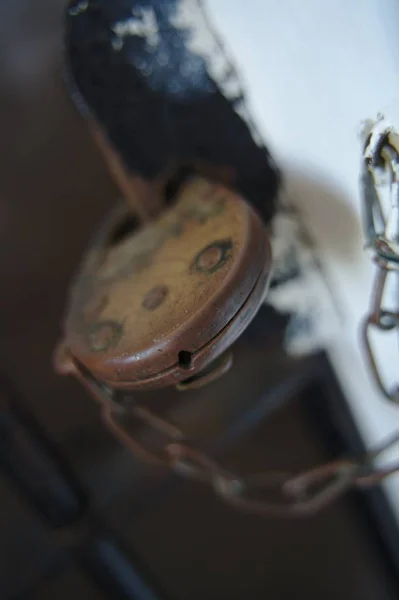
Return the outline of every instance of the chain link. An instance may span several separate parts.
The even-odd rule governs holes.
[[[398,274],[399,268],[399,155],[396,149],[390,144],[390,137],[393,133],[392,128],[382,119],[372,126],[366,141],[363,157],[362,176],[363,204],[367,245],[372,248],[374,254],[373,259],[377,267],[369,315],[365,319],[363,327],[363,337],[366,357],[374,380],[383,395],[391,402],[399,403],[399,387],[395,386],[390,390],[384,382],[382,371],[371,343],[372,331],[389,332],[399,328],[399,310],[387,310],[384,306],[384,296],[388,286],[389,279]],[[389,187],[389,214],[385,216],[384,211],[377,188],[379,180],[387,183]]]
[[[385,451],[399,443],[399,433],[386,441],[379,447],[355,460],[340,460],[328,463],[297,474],[280,471],[272,471],[247,475],[240,475],[226,469],[197,448],[183,433],[178,427],[154,414],[147,409],[139,406],[113,407],[108,403],[103,412],[107,424],[118,438],[141,459],[155,466],[168,468],[182,477],[208,485],[217,496],[236,509],[261,516],[298,517],[316,513],[346,492],[355,488],[366,488],[377,484],[390,475],[399,471],[399,463],[376,469],[374,463]],[[147,449],[129,430],[133,421],[139,422],[165,440],[159,452]]]

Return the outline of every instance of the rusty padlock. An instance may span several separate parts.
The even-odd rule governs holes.
[[[184,382],[198,384],[197,375],[229,348],[254,317],[263,299],[270,273],[271,259],[270,245],[261,220],[247,202],[228,188],[194,175],[182,187],[174,204],[153,221],[136,229],[134,220],[128,210],[120,208],[108,219],[89,250],[72,288],[64,332],[63,351],[58,353],[57,367],[59,371],[73,373],[81,377],[85,373],[111,388],[128,390],[157,388]]]
[[[67,33],[68,73],[75,100],[88,118],[91,129],[126,200],[126,208],[119,207],[107,220],[89,249],[72,287],[64,327],[64,336],[55,356],[57,371],[75,375],[98,396],[105,390],[142,390],[174,385],[184,389],[207,383],[227,370],[232,362],[226,352],[254,317],[264,297],[271,270],[271,250],[266,229],[254,206],[263,207],[269,217],[275,202],[278,175],[267,149],[254,143],[249,129],[204,70],[204,64],[185,47],[188,31],[175,28],[171,8],[150,5],[154,19],[165,24],[158,32],[176,64],[169,77],[179,73],[179,61],[191,60],[197,71],[184,82],[186,94],[171,92],[170,80],[159,85],[137,68],[137,55],[150,62],[158,69],[157,56],[142,37],[134,33],[139,26],[145,29],[146,22],[140,9],[131,1],[136,29],[121,41],[115,39],[118,2],[94,1],[74,2],[69,7]],[[189,174],[170,194],[170,182],[183,163],[189,164]],[[120,4],[121,15],[126,13],[125,4]]]

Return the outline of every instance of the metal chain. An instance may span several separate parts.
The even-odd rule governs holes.
[[[181,476],[209,485],[216,495],[236,509],[262,516],[298,517],[315,513],[350,490],[358,488],[368,488],[378,484],[390,475],[399,472],[399,463],[377,468],[374,463],[386,451],[399,443],[399,432],[387,440],[379,447],[356,458],[337,460],[297,474],[281,471],[272,471],[247,475],[239,475],[226,469],[198,449],[176,425],[137,405],[118,404],[111,389],[97,389],[82,373],[82,377],[89,390],[103,403],[103,416],[109,428],[135,455],[154,466],[167,467]],[[383,308],[384,294],[389,276],[399,271],[399,154],[389,141],[391,129],[378,121],[370,131],[364,150],[362,178],[366,236],[368,245],[373,249],[377,270],[370,313],[364,323],[364,340],[368,361],[375,380],[384,396],[395,403],[399,403],[399,387],[389,391],[384,382],[371,344],[370,335],[372,330],[389,331],[399,328],[399,312]],[[156,434],[164,439],[159,451],[151,450],[132,434],[132,421],[138,421],[146,426],[147,435]],[[376,188],[378,179],[382,174],[389,177],[391,209],[386,219]]]
[[[364,150],[362,180],[365,227],[367,245],[372,248],[374,254],[373,258],[377,268],[371,304],[371,310],[364,323],[363,334],[366,356],[373,377],[382,394],[391,402],[399,403],[399,386],[389,390],[384,381],[378,361],[371,344],[371,335],[373,330],[388,332],[399,328],[399,310],[387,310],[384,306],[384,296],[389,279],[399,271],[399,154],[389,141],[392,133],[392,128],[382,120],[374,124],[367,139]],[[377,189],[378,181],[383,179],[388,182],[390,206],[389,213],[386,218]]]
[[[399,470],[399,463],[376,469],[373,462],[390,448],[399,443],[399,433],[385,441],[381,446],[356,459],[343,459],[328,463],[297,474],[280,471],[272,471],[247,475],[239,475],[226,469],[194,446],[177,426],[140,406],[122,407],[108,403],[103,410],[104,419],[114,434],[139,458],[155,466],[168,468],[183,477],[208,485],[218,497],[237,509],[261,516],[299,517],[315,513],[351,489],[372,487]],[[165,438],[159,451],[150,450],[131,433],[132,421],[138,421],[147,427],[147,433],[155,433]]]

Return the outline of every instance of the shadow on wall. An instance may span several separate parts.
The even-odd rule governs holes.
[[[363,249],[364,243],[359,217],[342,191],[332,182],[309,171],[287,170],[285,174],[285,192],[283,196],[287,203],[287,210],[283,209],[275,216],[272,235],[273,257],[273,279],[265,301],[279,313],[289,317],[285,332],[284,346],[290,354],[301,355],[326,347],[345,332],[349,334],[357,327],[359,308],[365,313],[368,307],[361,302],[368,302],[368,294],[362,294],[362,290],[369,287],[367,280],[369,266]]]
[[[346,195],[333,181],[315,174],[310,177],[310,173],[301,172],[292,170],[286,172],[285,177],[287,191],[289,200],[302,212],[305,226],[309,228],[311,235],[323,254],[329,256],[335,262],[345,265],[345,268],[357,268],[364,260],[364,238],[359,217]]]

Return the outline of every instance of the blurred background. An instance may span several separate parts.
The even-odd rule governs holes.
[[[398,598],[398,551],[399,482],[393,479],[383,489],[350,494],[319,515],[299,521],[264,519],[235,512],[198,484],[183,482],[165,471],[141,465],[103,428],[96,405],[76,383],[54,375],[51,356],[58,338],[68,284],[95,227],[119,196],[99,153],[67,95],[63,81],[62,48],[64,2],[60,0],[14,0],[0,5],[0,111],[2,159],[0,168],[1,320],[0,353],[0,589],[2,598],[35,599],[62,598],[230,598],[274,598],[373,599]],[[286,318],[266,306],[236,346],[236,369],[209,388],[182,396],[170,390],[152,398],[153,403],[197,435],[200,444],[226,464],[247,473],[271,468],[302,469],[351,452],[361,452],[396,429],[398,410],[386,405],[372,386],[359,346],[358,322],[367,311],[373,270],[362,248],[358,195],[359,149],[357,130],[360,121],[394,106],[399,94],[399,49],[394,25],[399,19],[399,4],[394,0],[322,3],[312,0],[278,2],[211,0],[208,12],[238,65],[256,123],[286,177],[286,194],[302,211],[313,236],[338,320],[315,350],[293,357],[284,348]],[[381,340],[378,347],[389,378],[397,373],[398,360],[391,344]]]

